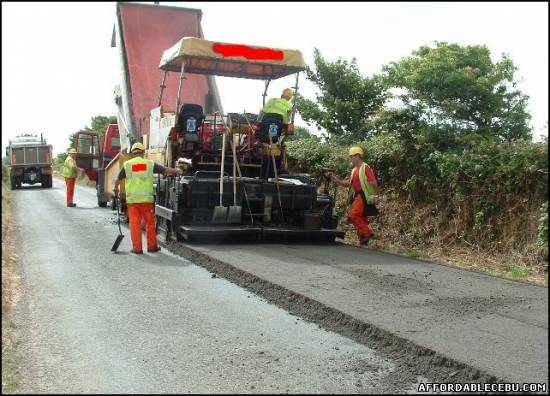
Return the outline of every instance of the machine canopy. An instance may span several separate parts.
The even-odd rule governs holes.
[[[190,73],[254,79],[277,79],[304,70],[305,66],[302,53],[298,50],[282,49],[216,42],[192,37],[184,37],[169,49],[164,51],[159,68],[168,71],[181,72],[182,62],[185,62],[185,72]]]

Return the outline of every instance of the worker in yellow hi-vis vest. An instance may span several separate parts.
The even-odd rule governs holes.
[[[348,204],[351,204],[348,214],[349,221],[353,224],[356,229],[359,239],[360,245],[367,245],[370,239],[373,235],[373,232],[369,225],[368,218],[369,215],[368,210],[373,210],[377,213],[376,207],[379,203],[378,187],[376,178],[373,170],[363,160],[363,150],[358,145],[349,149],[349,157],[354,166],[349,179],[343,180],[332,174],[333,181],[339,185],[344,187],[348,187]]]
[[[263,115],[262,113],[266,114],[268,113],[281,115],[283,124],[289,124],[292,111],[292,105],[290,101],[293,95],[293,91],[289,88],[285,88],[282,93],[281,98],[272,98],[267,101],[261,110],[258,118],[261,119]]]
[[[125,179],[126,200],[129,220],[131,238],[133,247],[132,253],[139,254],[143,254],[142,247],[141,224],[143,218],[146,222],[147,252],[158,252],[160,248],[157,243],[155,227],[154,200],[153,174],[173,174],[180,175],[183,173],[181,169],[176,169],[162,166],[151,160],[142,158],[145,150],[143,144],[138,142],[132,145],[131,152],[135,157],[123,163],[122,168],[115,183],[114,191],[117,195],[119,185],[121,180]]]
[[[71,148],[68,153],[68,155],[63,165],[62,172],[62,176],[64,177],[66,184],[66,201],[67,207],[74,207],[77,205],[73,201],[74,197],[74,193],[75,183],[77,176],[77,170],[85,171],[76,165],[76,156],[77,152],[75,148]]]

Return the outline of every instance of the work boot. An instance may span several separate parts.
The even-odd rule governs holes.
[[[360,245],[363,246],[367,246],[369,242],[370,238],[371,237],[365,237],[360,240]]]
[[[76,204],[74,203],[69,203],[71,204],[67,204],[67,207],[76,207]]]
[[[131,253],[138,254],[143,254],[143,251],[141,250],[137,251],[133,250],[131,250]]]
[[[148,247],[147,251],[150,253],[152,253],[160,251],[161,249],[158,245],[156,248],[150,249]]]

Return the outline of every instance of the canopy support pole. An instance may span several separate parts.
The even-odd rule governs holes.
[[[291,123],[294,124],[295,115],[296,111],[296,107],[298,91],[299,72],[297,72],[296,75],[294,90],[294,97],[292,111],[291,119]]]
[[[267,92],[271,79],[269,79],[265,81],[265,87],[262,97],[263,95],[263,99],[262,108],[265,104],[266,100]]]
[[[164,89],[166,88],[165,82],[167,74],[167,71],[165,70],[161,81],[160,88],[160,93],[157,106],[161,106]]]
[[[175,108],[176,114],[176,118],[179,114],[179,109],[181,101],[180,98],[181,98],[181,94],[183,83],[184,78],[185,80],[184,74],[185,68],[185,64],[183,61],[182,63],[180,75],[178,88],[176,104],[176,110]]]

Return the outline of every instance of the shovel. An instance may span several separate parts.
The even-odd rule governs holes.
[[[227,214],[228,208],[223,206],[222,197],[223,199],[223,188],[224,166],[225,153],[226,139],[226,131],[224,131],[222,138],[222,154],[221,158],[220,181],[220,188],[219,186],[220,199],[219,206],[215,206],[214,209],[212,219],[212,223],[226,223],[227,219]]]
[[[230,206],[228,212],[227,222],[233,224],[241,222],[242,212],[242,206],[237,206],[237,201],[236,194],[237,190],[236,183],[236,162],[237,164],[235,141],[235,136],[232,136],[231,143],[232,148],[233,166],[233,179],[233,206]]]
[[[124,237],[121,230],[120,219],[120,211],[119,213],[120,202],[118,198],[118,190],[115,194],[115,200],[117,212],[117,220],[119,232],[119,235],[117,235],[116,239],[111,249],[112,252],[116,252],[122,241]]]

